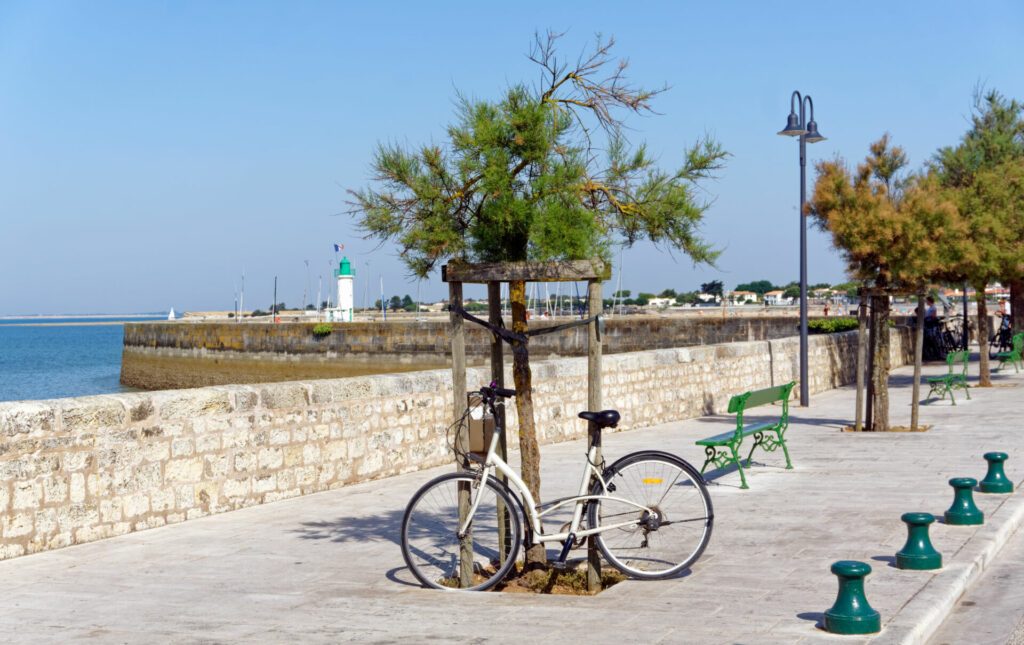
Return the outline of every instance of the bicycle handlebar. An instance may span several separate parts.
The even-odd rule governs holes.
[[[479,388],[481,395],[486,399],[492,399],[496,397],[505,398],[510,398],[516,395],[515,389],[503,388],[496,387],[496,383],[492,382],[489,386]]]

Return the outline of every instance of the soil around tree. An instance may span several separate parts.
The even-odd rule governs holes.
[[[859,431],[853,426],[846,425],[841,428],[841,432],[860,432],[864,433],[877,432],[881,433],[890,432],[888,433],[897,432],[925,432],[931,429],[932,425],[925,425],[921,424],[916,429],[912,429],[908,426],[890,426],[886,431],[877,431],[865,428],[863,428]]]
[[[528,593],[589,596],[594,595],[587,590],[587,564],[585,558],[575,566],[568,566],[563,570],[559,570],[547,564],[524,571],[521,565],[496,587],[495,591],[507,593]],[[605,590],[626,579],[623,574],[608,565],[602,567],[601,578],[601,591]]]

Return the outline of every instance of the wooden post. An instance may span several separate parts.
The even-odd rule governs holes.
[[[490,362],[491,370],[491,380],[499,387],[504,388],[503,351],[503,341],[497,336],[492,334]],[[487,284],[488,297],[489,323],[497,326],[501,324],[501,283],[497,281],[492,281]],[[499,554],[499,558],[502,563],[507,556],[508,543],[506,529],[508,525],[507,512],[503,502],[498,499],[498,522],[499,544],[503,545],[503,549]],[[505,428],[506,416],[505,404],[496,407],[495,428]],[[499,436],[498,454],[502,459],[507,461],[507,436],[504,432]],[[500,480],[507,483],[507,477],[503,475],[498,475]]]
[[[453,379],[453,421],[458,421],[467,404],[466,370],[464,322],[460,314],[455,311],[450,311],[450,330]],[[472,536],[468,535],[462,540],[460,558],[460,587],[466,588],[472,585],[473,561]],[[460,520],[468,515],[471,502],[471,491],[469,486],[460,484],[458,504]],[[449,304],[453,307],[462,307],[462,282],[449,282]],[[464,425],[457,430],[456,445],[459,454],[467,454],[469,449],[468,428]],[[457,463],[457,469],[461,471],[467,468],[468,464],[464,462]]]
[[[588,324],[588,398],[587,405],[589,410],[596,411],[602,409],[602,346],[598,319]],[[587,583],[588,591],[595,593],[601,590],[601,574],[599,550],[594,540],[588,540],[588,552]],[[600,279],[593,279],[588,282],[588,313],[591,318],[603,313],[602,286]],[[600,430],[595,423],[590,422],[588,428],[588,453],[591,446],[597,446],[595,463],[602,464],[600,434]]]
[[[865,368],[867,349],[867,303],[865,290],[861,289],[859,293],[858,316],[858,334],[856,368],[856,402],[855,431],[863,430],[864,410]]]
[[[874,430],[874,421],[873,417],[874,407],[874,390],[875,350],[877,342],[877,336],[875,302],[875,298],[873,294],[869,296],[869,309],[868,316],[869,322],[868,351],[868,375],[866,393],[866,417],[865,426],[868,431]]]
[[[914,432],[917,428],[919,419],[919,406],[921,371],[922,371],[925,302],[925,296],[922,291],[918,296],[914,348],[914,377],[912,389],[912,403],[910,429]]]

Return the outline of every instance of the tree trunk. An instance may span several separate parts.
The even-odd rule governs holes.
[[[918,425],[919,411],[920,386],[923,352],[925,297],[921,292],[918,297],[914,346],[914,373],[912,391],[912,403],[910,429],[916,432]]]
[[[514,341],[512,346],[513,352],[513,378],[516,395],[515,399],[519,423],[519,440],[521,460],[521,476],[534,500],[540,501],[540,454],[534,421],[532,397],[532,377],[528,355],[528,345],[524,342]],[[528,331],[525,281],[512,281],[509,288],[512,317],[512,330],[517,333],[524,334]],[[530,568],[546,563],[545,547],[541,544],[537,544],[526,551],[526,567]]]
[[[1017,332],[1024,331],[1024,279],[1018,279],[1009,282],[1011,297],[1010,295],[1011,318],[1012,328]]]
[[[979,387],[992,387],[989,360],[989,349],[988,344],[990,332],[988,322],[987,307],[985,297],[985,284],[979,286],[975,286],[977,305],[977,315],[978,319],[977,328],[977,336],[979,347]]]
[[[889,295],[883,294],[872,296],[872,307],[874,314],[872,333],[874,337],[871,380],[872,384],[872,425],[871,430],[879,432],[886,432],[890,430],[889,416],[889,403],[888,380],[890,369]]]

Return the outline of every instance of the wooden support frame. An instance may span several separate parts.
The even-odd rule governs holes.
[[[593,320],[588,325],[588,383],[587,400],[589,410],[600,410],[602,406],[602,349],[599,314],[603,311],[602,282],[610,278],[611,266],[600,259],[570,261],[490,263],[470,263],[453,261],[442,267],[442,281],[449,283],[449,304],[462,307],[463,283],[487,284],[488,293],[488,322],[495,324],[501,323],[500,286],[502,282],[588,282],[588,313]],[[465,333],[464,320],[457,312],[451,311],[449,328],[452,356],[454,417],[458,420],[467,400]],[[588,591],[595,592],[601,590],[600,554],[595,542],[588,541],[587,570]],[[491,346],[490,367],[491,377],[500,387],[504,387],[504,361],[502,341],[494,337]],[[463,544],[462,562],[470,565],[460,572],[461,582],[468,586],[471,576],[471,544]],[[596,444],[600,461],[600,430],[592,421],[588,426],[588,450]],[[463,427],[458,433],[457,444],[465,450],[468,446],[467,428]],[[460,490],[459,507],[461,515],[469,511],[468,492],[464,500]],[[502,436],[501,455],[503,459],[507,457],[507,447]],[[456,464],[460,471],[469,464]],[[503,406],[497,413],[505,415]]]

